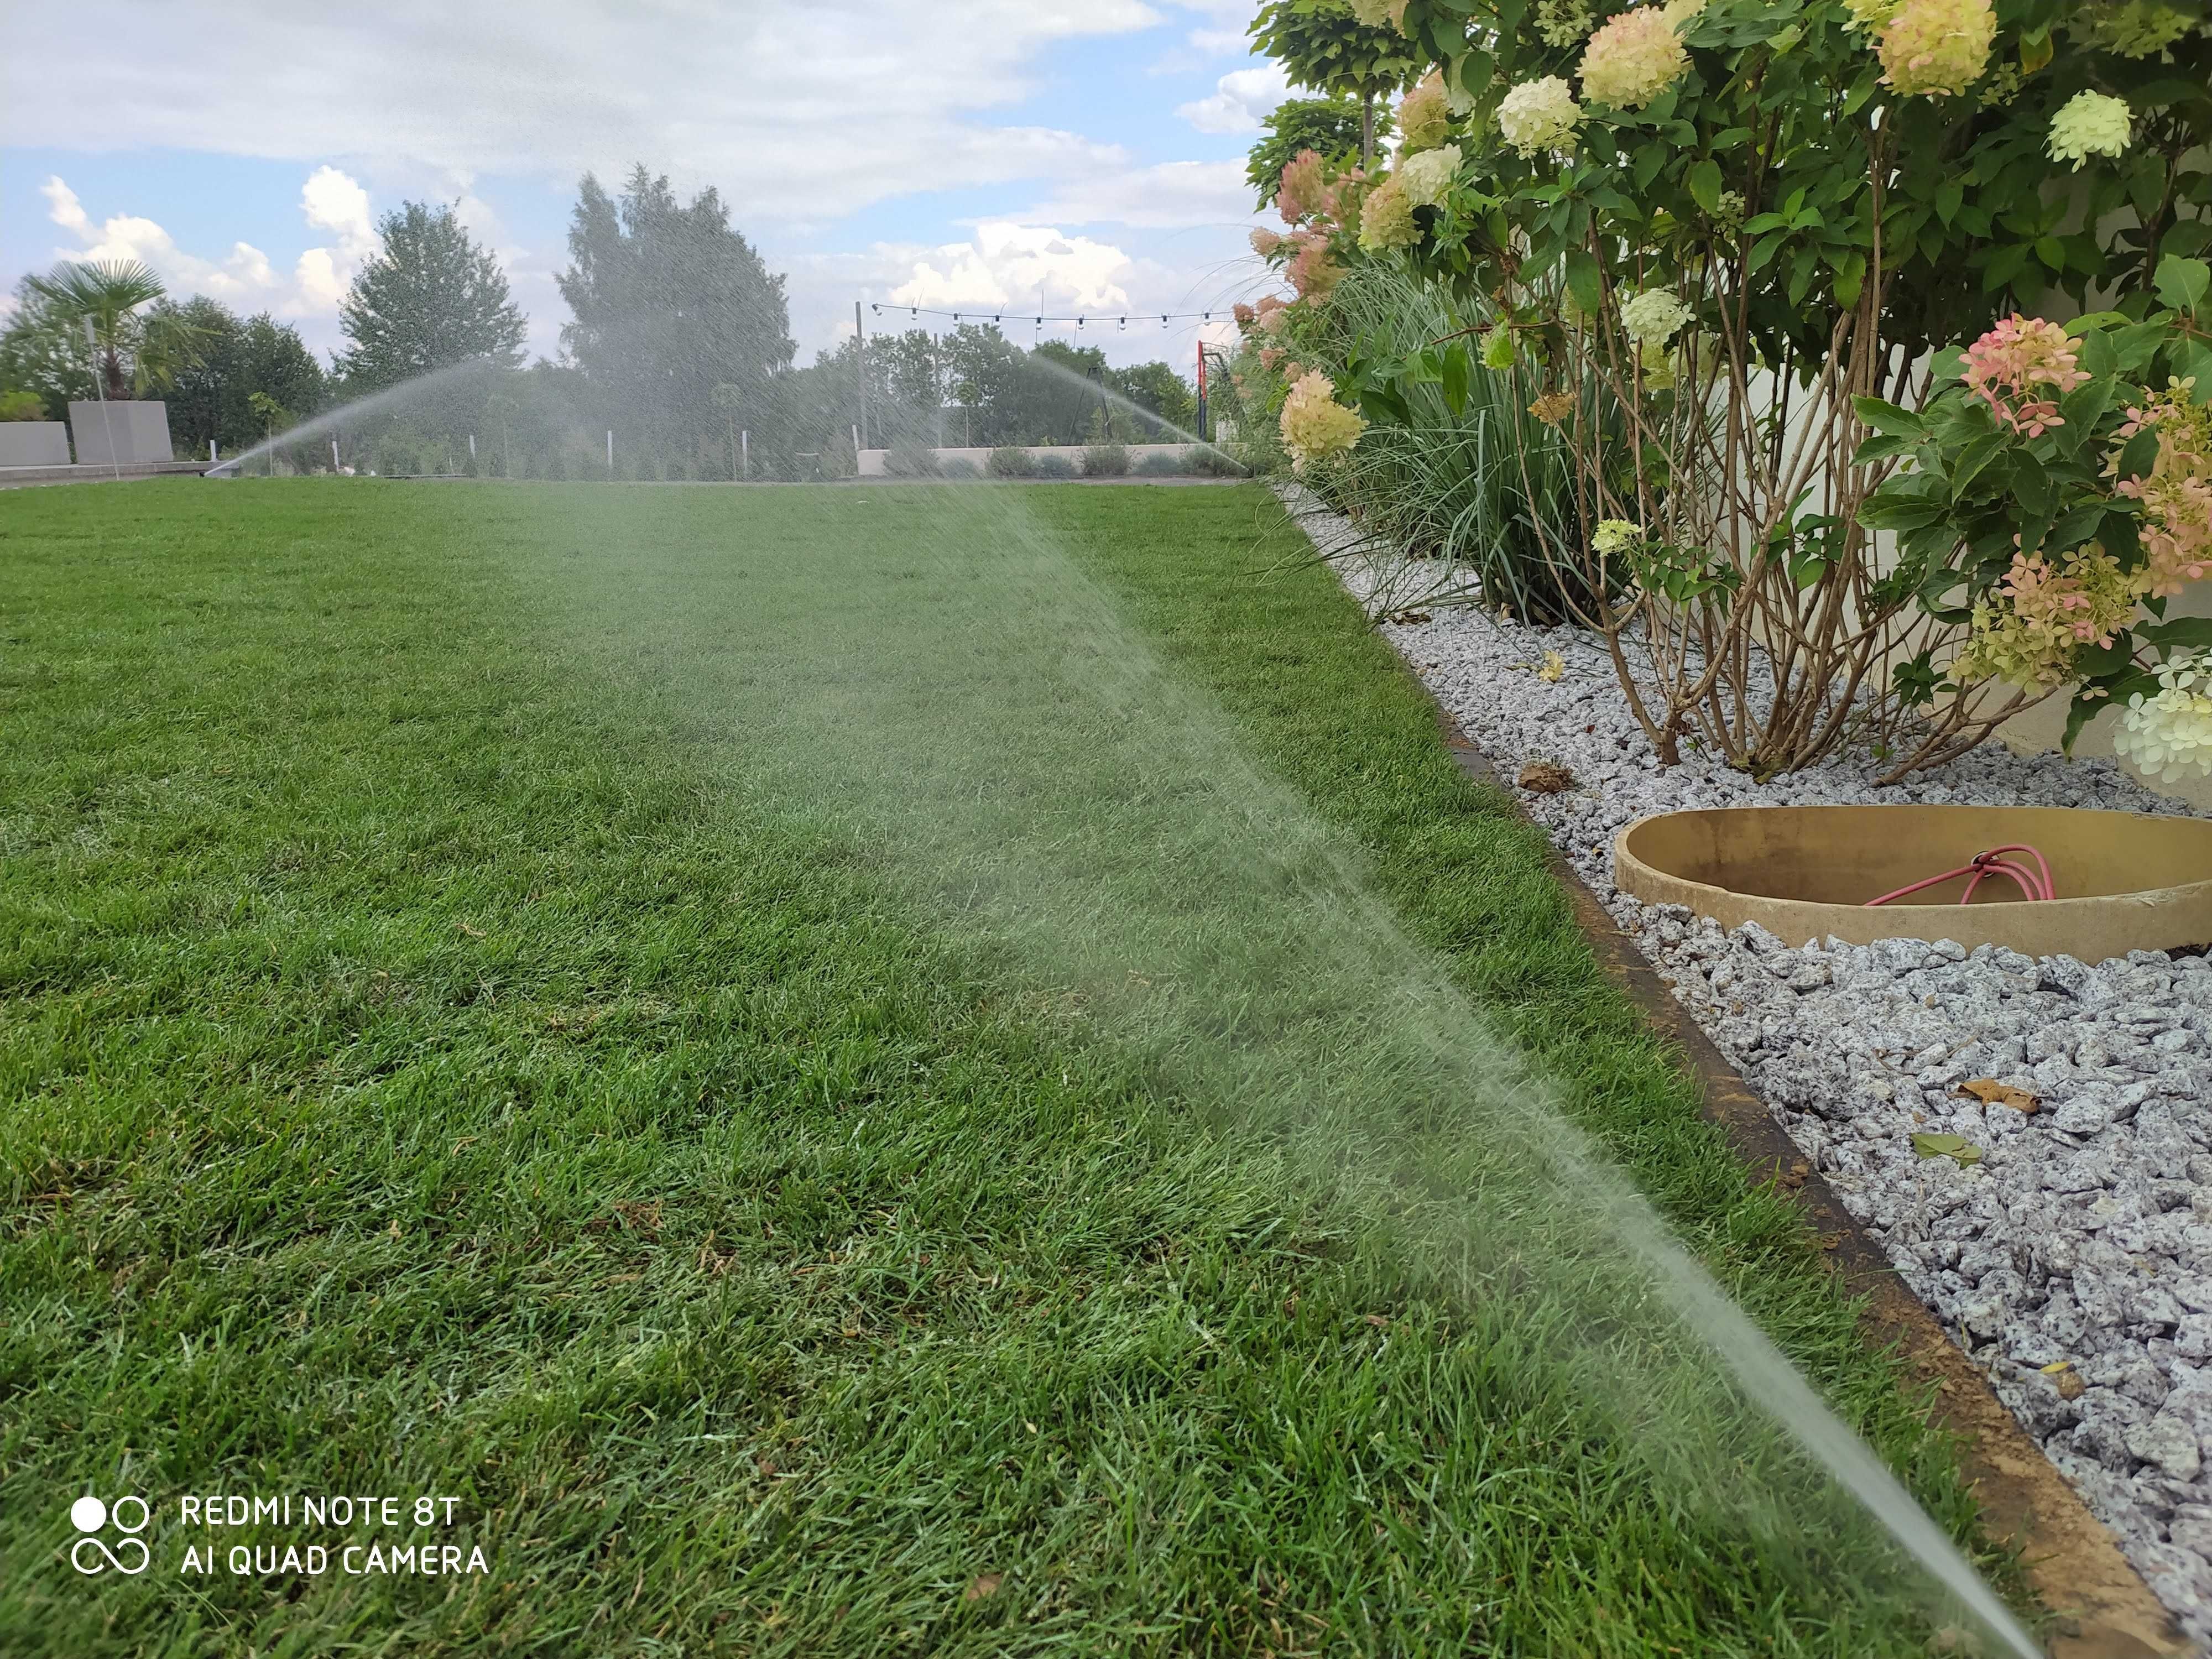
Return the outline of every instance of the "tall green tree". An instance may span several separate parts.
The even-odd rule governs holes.
[[[1263,210],[1273,202],[1284,167],[1304,150],[1312,149],[1333,167],[1346,167],[1361,155],[1363,144],[1387,138],[1392,125],[1389,112],[1346,97],[1285,100],[1265,118],[1263,135],[1248,152],[1247,179],[1258,194],[1258,205]]]
[[[613,421],[651,443],[687,442],[726,425],[734,412],[738,425],[750,425],[750,411],[766,408],[769,380],[793,360],[783,276],[770,272],[752,246],[728,223],[728,210],[711,187],[682,204],[664,177],[654,177],[641,164],[628,175],[618,197],[610,195],[591,174],[582,180],[568,240],[573,264],[557,282],[574,318],[561,331],[564,349]]]
[[[155,313],[171,311],[200,334],[204,343],[198,362],[178,374],[166,396],[173,438],[184,453],[204,455],[211,439],[229,454],[259,441],[266,422],[256,416],[249,400],[257,392],[301,418],[319,412],[328,400],[326,375],[295,328],[264,312],[243,320],[218,301],[199,295],[180,304],[165,300],[155,304]]]
[[[1332,96],[1357,100],[1362,111],[1359,155],[1363,166],[1371,162],[1374,152],[1376,102],[1419,77],[1426,67],[1426,55],[1394,26],[1362,22],[1346,0],[1271,0],[1260,11],[1249,32],[1257,52],[1282,64],[1291,83]]]
[[[493,254],[473,241],[450,207],[409,202],[379,222],[380,250],[357,275],[340,310],[341,326],[351,345],[336,362],[350,390],[374,392],[460,362],[479,359],[489,368],[512,368],[520,362],[527,324]]]

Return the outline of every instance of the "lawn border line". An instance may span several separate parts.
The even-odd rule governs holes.
[[[2028,1580],[2055,1619],[2049,1648],[2054,1659],[2138,1659],[2187,1654],[2194,1650],[2107,1530],[1994,1394],[1985,1376],[1948,1336],[1931,1311],[1905,1286],[1879,1245],[1866,1234],[1741,1075],[1691,1017],[1510,787],[1394,645],[1393,655],[1430,704],[1446,747],[1463,775],[1501,792],[1516,814],[1541,835],[1547,866],[1562,887],[1601,970],[1674,1049],[1698,1086],[1703,1116],[1723,1129],[1733,1150],[1760,1182],[1778,1187],[1798,1208],[1847,1294],[1863,1300],[1862,1328],[1899,1355],[1908,1383],[1934,1389],[1936,1420],[1960,1437],[1960,1463],[1990,1537],[2019,1550]]]

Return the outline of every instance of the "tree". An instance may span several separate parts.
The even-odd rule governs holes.
[[[494,255],[474,242],[449,207],[409,202],[379,222],[380,251],[356,277],[340,311],[341,327],[352,345],[336,365],[355,388],[380,390],[468,360],[484,360],[490,368],[512,368],[520,362],[527,326]]]
[[[1166,362],[1157,361],[1110,372],[1108,378],[1112,388],[1165,423],[1187,434],[1194,428],[1196,419],[1195,388]],[[1145,441],[1169,441],[1177,434],[1148,429],[1139,434]],[[1135,422],[1141,428],[1150,428],[1152,422]]]
[[[728,224],[728,210],[712,188],[680,204],[667,183],[638,165],[614,198],[589,174],[582,180],[568,240],[573,263],[557,281],[574,319],[562,330],[562,345],[610,416],[650,443],[688,442],[765,404],[769,378],[789,366],[794,355],[782,276],[770,273],[754,248]],[[715,387],[738,388],[718,404]]]
[[[1015,440],[1013,400],[1023,353],[1006,339],[997,325],[960,323],[942,343],[949,396],[963,410],[963,432],[968,444],[994,447]]]
[[[303,416],[317,412],[328,402],[327,380],[320,367],[292,325],[279,323],[265,312],[243,320],[219,301],[201,295],[180,304],[166,300],[155,302],[155,313],[172,313],[198,332],[204,343],[198,361],[178,374],[166,396],[172,433],[179,446],[191,453],[204,453],[211,439],[228,453],[261,441],[264,426],[249,404],[257,392]]]
[[[59,335],[58,343],[73,343],[90,324],[92,352],[109,399],[120,400],[165,386],[196,359],[204,342],[187,320],[177,315],[146,310],[166,292],[160,277],[141,261],[65,263],[25,281],[25,294],[43,310],[42,325]]]
[[[1258,206],[1263,210],[1273,201],[1284,167],[1306,149],[1314,150],[1333,167],[1347,167],[1361,152],[1363,143],[1388,137],[1392,125],[1388,112],[1346,97],[1289,100],[1277,106],[1263,122],[1264,136],[1249,151],[1247,178],[1259,195]]]
[[[1291,83],[1334,96],[1357,99],[1361,107],[1359,158],[1363,167],[1373,161],[1376,100],[1414,81],[1426,66],[1425,55],[1395,27],[1362,22],[1345,0],[1272,0],[1261,9],[1249,32],[1258,52],[1281,62]]]
[[[70,399],[91,391],[86,350],[80,332],[73,344],[68,330],[52,307],[33,293],[28,277],[17,284],[17,306],[0,331],[0,386],[36,395],[47,419],[64,420]]]

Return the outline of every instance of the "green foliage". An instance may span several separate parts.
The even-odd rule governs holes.
[[[1887,84],[1877,37],[1839,0],[1715,0],[1678,18],[1679,60],[1632,112],[1597,102],[1582,70],[1586,40],[1546,29],[1523,0],[1409,0],[1404,25],[1457,100],[1454,125],[1468,164],[1414,215],[1417,244],[1385,258],[1443,287],[1461,309],[1498,312],[1486,356],[1578,414],[1569,423],[1584,517],[1635,524],[1641,583],[1586,618],[1644,656],[1621,690],[1663,762],[1692,733],[1728,761],[1762,776],[1814,763],[1847,742],[1901,744],[1892,775],[1959,753],[2020,704],[1966,697],[1930,708],[1923,677],[1883,685],[1883,665],[1916,629],[1923,597],[1881,574],[1859,506],[1896,463],[1895,453],[1859,452],[1854,393],[1916,410],[1936,386],[1927,366],[2013,309],[2039,310],[2051,290],[2139,319],[2158,301],[2161,262],[2204,247],[2212,181],[2200,158],[2212,135],[2212,41],[2195,26],[2140,56],[2089,0],[2009,0],[1997,8],[1995,50],[1960,95],[1903,94]],[[2068,167],[2050,155],[2053,115],[2090,89],[2125,99],[2132,118],[2127,149]],[[1504,140],[1500,106],[1515,88],[1576,76],[1583,97],[1576,124],[1517,148]],[[1370,421],[1409,425],[1410,390],[1429,367],[1409,362],[1351,379]],[[1350,211],[1310,226],[1340,264],[1364,260]],[[1730,654],[1710,658],[1701,641],[1760,638],[1772,678]],[[1527,137],[1541,100],[1517,102],[1505,125]],[[2175,367],[2212,358],[2192,345]]]
[[[1420,262],[1473,288],[1541,294],[1565,275],[1606,296],[1696,272],[1744,310],[1748,340],[1765,360],[1817,374],[1839,323],[1875,284],[1882,337],[1909,356],[1981,333],[1992,319],[2057,289],[2086,304],[2092,289],[2146,296],[2160,252],[2196,253],[2211,235],[2212,173],[2191,159],[2212,140],[2212,41],[2193,31],[2162,55],[2129,58],[2098,45],[2101,0],[2023,0],[2003,6],[1988,72],[1962,97],[1894,96],[1881,85],[1881,60],[1840,0],[1713,0],[1681,31],[1691,66],[1675,84],[1633,115],[1590,106],[1573,155],[1562,164],[1498,146],[1486,157],[1482,185],[1455,195]],[[1469,130],[1486,133],[1507,91],[1539,76],[1574,74],[1582,46],[1553,46],[1529,26],[1517,1],[1410,0],[1405,24],[1449,70],[1448,80],[1472,101]],[[2137,118],[2136,138],[2121,157],[2092,157],[2079,173],[2064,171],[2045,153],[2051,117],[2071,96],[2090,88],[2126,97]]]
[[[1322,310],[1298,307],[1284,348],[1307,366],[1328,366],[1370,423],[1367,434],[1340,464],[1309,479],[1317,492],[1380,538],[1432,566],[1427,599],[1473,599],[1536,622],[1556,623],[1588,612],[1592,572],[1619,573],[1553,550],[1585,548],[1575,459],[1559,428],[1538,420],[1527,407],[1542,387],[1533,372],[1488,373],[1471,361],[1486,311],[1461,308],[1439,288],[1383,263],[1356,266]]]
[[[1425,64],[1413,42],[1393,26],[1361,22],[1346,0],[1267,0],[1248,30],[1256,51],[1282,64],[1292,83],[1335,97],[1347,97],[1370,104],[1417,79]]]
[[[47,418],[44,401],[37,392],[21,390],[0,391],[0,422],[39,422]]]
[[[220,301],[201,295],[178,305],[163,299],[152,308],[158,314],[172,308],[203,342],[196,362],[179,372],[164,394],[173,439],[183,453],[204,457],[212,439],[227,456],[263,440],[265,425],[250,405],[250,396],[258,392],[302,418],[318,413],[331,398],[327,377],[294,327],[264,313],[242,319]]]
[[[25,278],[22,292],[38,313],[26,327],[47,332],[54,355],[64,359],[74,350],[90,350],[97,358],[106,398],[119,400],[162,389],[199,358],[204,342],[198,330],[176,312],[149,309],[166,292],[159,276],[140,261],[63,263],[46,274]],[[86,325],[90,324],[92,341],[83,344]]]
[[[16,306],[0,329],[0,384],[36,394],[48,419],[65,420],[70,399],[91,396],[95,387],[89,360],[80,331],[73,338],[68,325],[32,288],[28,276],[19,282],[15,292]]]
[[[380,250],[356,276],[340,310],[341,326],[350,344],[337,368],[356,391],[375,392],[473,359],[489,368],[510,369],[520,362],[527,326],[494,254],[476,244],[449,207],[409,202],[379,222]]]
[[[994,448],[988,457],[988,466],[990,476],[1000,478],[1015,478],[1034,476],[1034,459],[1027,447],[1018,445],[1002,445]]]
[[[1081,465],[1083,476],[1088,477],[1125,477],[1130,471],[1130,458],[1127,449],[1120,443],[1090,444],[1084,451]]]
[[[2134,321],[2117,313],[2094,313],[2071,325],[2083,379],[2056,403],[2059,423],[2033,434],[2002,421],[1954,374],[1918,412],[1863,398],[1858,411],[1873,434],[1860,449],[1862,463],[1904,462],[1865,501],[1862,523],[1896,536],[1897,557],[1884,581],[1940,619],[1961,624],[1976,620],[1976,605],[1991,606],[2017,556],[2056,566],[2085,549],[2108,555],[2125,575],[2150,567],[2143,503],[2136,491],[2160,459],[2160,433],[2134,418],[2151,388],[2165,386],[2203,362],[2212,318],[2202,310],[2212,278],[2207,262],[2167,254],[2155,274],[2155,292],[2179,303]],[[2157,692],[2148,665],[2212,647],[2212,623],[2164,620],[2165,598],[2148,599],[2148,620],[2118,628],[2107,641],[2080,642],[2049,683],[2075,688],[2066,735],[2068,746],[2091,717],[2138,691]],[[2197,380],[2197,401],[2212,398],[2212,377]],[[1927,696],[1964,687],[1931,680]]]
[[[1259,208],[1265,209],[1273,203],[1283,167],[1308,149],[1334,166],[1348,167],[1358,163],[1363,144],[1363,106],[1356,98],[1285,99],[1262,121],[1263,135],[1248,151],[1247,179],[1257,194]],[[1388,112],[1376,112],[1372,138],[1377,143],[1388,136],[1392,125]]]
[[[582,179],[568,236],[571,266],[557,278],[560,293],[574,314],[561,336],[605,420],[660,442],[714,426],[767,424],[769,380],[793,361],[783,276],[771,273],[749,240],[729,224],[729,209],[712,187],[680,204],[665,177],[653,177],[641,164],[633,167],[617,198],[588,174]],[[718,399],[717,387],[735,388]]]

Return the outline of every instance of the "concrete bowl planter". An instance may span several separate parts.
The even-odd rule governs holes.
[[[1680,905],[1730,928],[1753,921],[1794,947],[1832,936],[1857,945],[1894,937],[1950,939],[1970,949],[1989,943],[2039,957],[2063,954],[2094,963],[2139,949],[2164,950],[2212,944],[2212,820],[2070,809],[1904,805],[1732,808],[1673,812],[1642,818],[1620,830],[1613,843],[1616,884],[1645,903]],[[2030,902],[2009,880],[1984,879],[1969,903],[1959,902],[1966,884],[1959,879],[1870,908],[1867,900],[1967,863],[1984,850],[2024,842],[2048,860],[2055,897]]]

